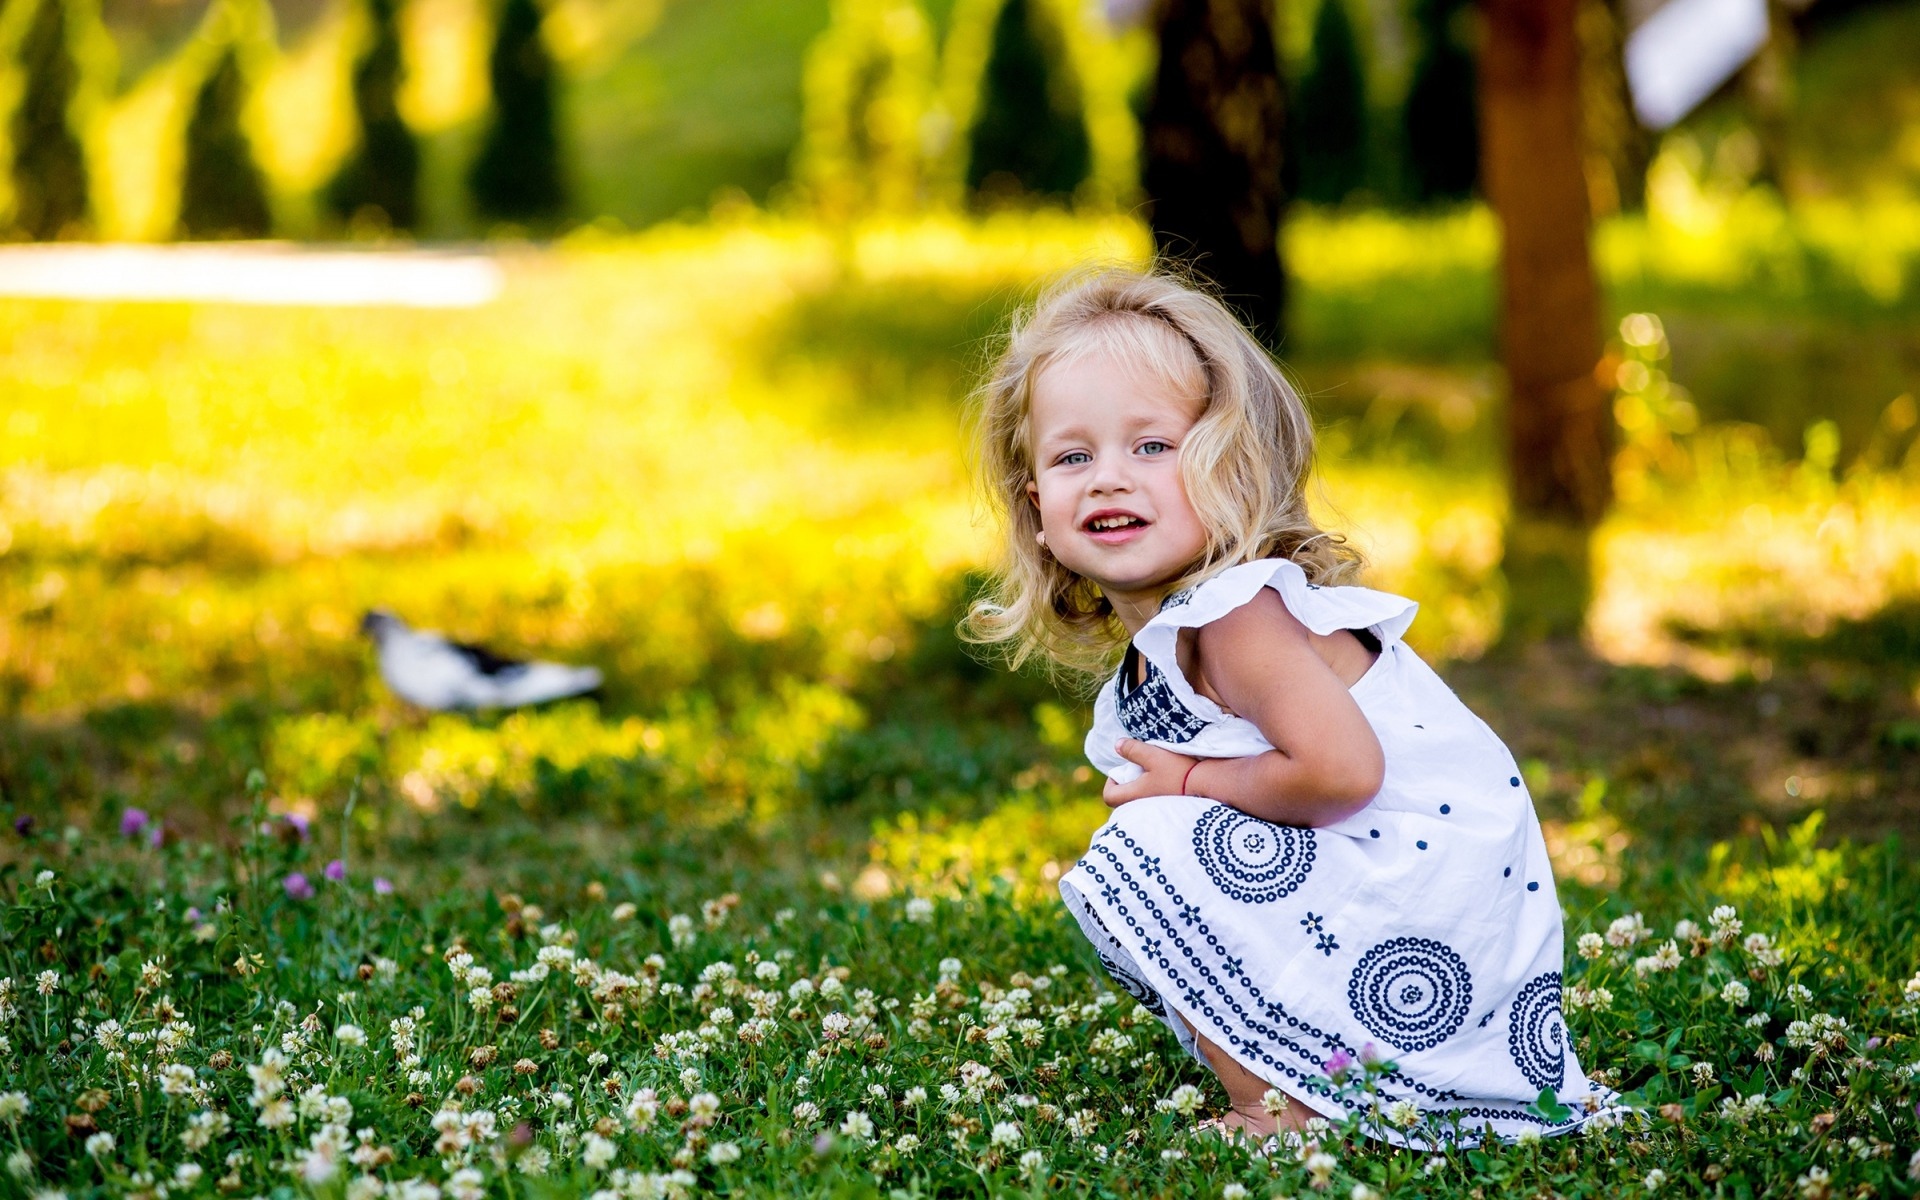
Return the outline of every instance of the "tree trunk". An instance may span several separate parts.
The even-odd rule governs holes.
[[[1276,54],[1271,0],[1158,0],[1154,13],[1160,59],[1143,130],[1144,156],[1143,187],[1149,199],[1155,243],[1162,256],[1180,259],[1213,282],[1265,342],[1277,345],[1285,303],[1285,282],[1278,251],[1278,232],[1284,199],[1282,183],[1283,96]]]
[[[1501,350],[1508,377],[1508,450],[1513,514],[1505,563],[1511,595],[1508,632],[1554,635],[1578,632],[1589,592],[1588,536],[1611,500],[1612,419],[1608,391],[1596,374],[1601,355],[1599,301],[1589,250],[1589,216],[1582,133],[1580,56],[1576,32],[1577,0],[1481,0],[1484,38],[1481,59],[1482,176],[1502,230]]]

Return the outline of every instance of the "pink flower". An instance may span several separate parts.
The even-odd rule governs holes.
[[[373,882],[373,891],[379,895],[391,895],[394,890],[394,885],[387,879],[383,877],[376,877]]]
[[[1354,1057],[1343,1049],[1338,1050],[1323,1063],[1322,1072],[1331,1078],[1338,1080],[1354,1063]]]
[[[344,861],[340,859],[329,860],[324,869],[324,875],[329,881],[339,882],[345,879],[347,873]]]
[[[1380,1056],[1376,1045],[1369,1041],[1363,1045],[1359,1053],[1360,1062],[1367,1065],[1371,1065],[1380,1061]]]
[[[143,809],[131,807],[124,811],[120,821],[119,829],[122,837],[134,837],[146,829],[150,821],[149,815]]]
[[[293,899],[303,901],[311,899],[315,893],[311,883],[302,872],[292,872],[284,879],[283,886],[288,896]]]

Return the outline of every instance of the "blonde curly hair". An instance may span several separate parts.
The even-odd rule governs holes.
[[[1040,654],[1051,666],[1089,682],[1110,670],[1128,635],[1097,585],[1065,568],[1036,541],[1041,519],[1027,492],[1035,477],[1031,422],[1032,386],[1050,365],[1101,352],[1130,361],[1177,396],[1202,400],[1202,412],[1178,451],[1183,489],[1208,533],[1207,545],[1181,577],[1168,583],[1169,594],[1244,562],[1270,557],[1291,558],[1315,584],[1339,584],[1358,575],[1363,557],[1343,536],[1321,529],[1309,514],[1305,491],[1312,473],[1313,425],[1298,395],[1269,354],[1214,295],[1166,265],[1150,268],[1095,267],[1059,279],[1014,317],[996,360],[972,398],[970,418],[977,485],[1004,535],[1000,562],[985,593],[974,601],[958,629],[964,640],[998,649],[1015,669]]]

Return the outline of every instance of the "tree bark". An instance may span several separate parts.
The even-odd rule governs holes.
[[[1157,0],[1154,11],[1160,59],[1143,130],[1144,155],[1143,186],[1150,203],[1155,245],[1163,257],[1177,258],[1214,283],[1264,341],[1277,346],[1285,309],[1286,287],[1278,249],[1278,232],[1284,202],[1282,140],[1284,105],[1276,52],[1271,0]]]
[[[1588,536],[1611,500],[1612,419],[1609,390],[1597,376],[1601,353],[1599,299],[1589,249],[1589,215],[1582,132],[1580,55],[1576,32],[1577,0],[1480,0],[1484,27],[1480,70],[1482,177],[1502,231],[1500,337],[1509,386],[1507,428],[1512,511],[1505,566],[1511,593],[1508,632],[1554,635],[1578,632],[1589,593]]]

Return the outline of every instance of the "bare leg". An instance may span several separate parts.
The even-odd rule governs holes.
[[[1315,1113],[1289,1094],[1287,1107],[1276,1117],[1269,1115],[1262,1105],[1262,1097],[1272,1085],[1248,1071],[1196,1029],[1192,1022],[1176,1010],[1177,1016],[1193,1035],[1208,1065],[1220,1080],[1229,1097],[1230,1110],[1219,1119],[1228,1127],[1242,1129],[1261,1138],[1279,1131],[1299,1131]]]

